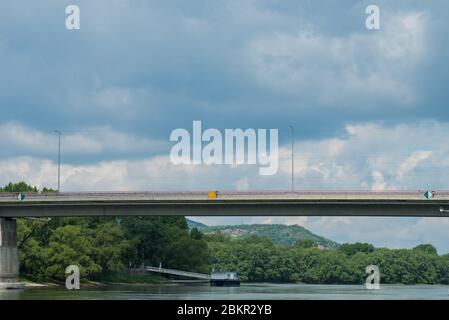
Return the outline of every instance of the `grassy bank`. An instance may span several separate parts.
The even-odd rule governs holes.
[[[167,282],[167,279],[162,277],[158,275],[146,274],[140,274],[118,273],[112,274],[106,274],[99,277],[94,280],[106,284],[122,283],[131,284],[147,284],[160,283]]]
[[[99,287],[111,284],[154,284],[167,282],[167,279],[159,276],[158,275],[144,274],[114,273],[116,274],[106,274],[91,280],[81,279],[81,285],[85,287]],[[20,281],[24,283],[28,287],[58,287],[66,285],[63,281],[54,279],[41,279],[28,275],[20,275]]]
[[[46,281],[27,275],[22,275],[19,277],[20,281],[20,282],[24,283],[26,287],[56,287],[61,286],[64,284],[62,282],[54,280],[50,280]]]

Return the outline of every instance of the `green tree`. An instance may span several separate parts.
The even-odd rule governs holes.
[[[352,255],[359,252],[368,253],[373,252],[375,249],[373,245],[372,244],[364,243],[356,243],[352,244],[347,243],[343,244],[339,247],[339,250],[347,255]]]
[[[7,185],[0,189],[1,192],[38,192],[38,189],[22,181],[23,182],[13,183],[8,183]]]
[[[433,255],[438,255],[437,250],[433,245],[429,244],[422,244],[413,248],[413,250],[418,251],[424,252]]]
[[[204,239],[204,234],[197,228],[195,227],[191,229],[190,234],[191,238],[196,240],[200,240]]]
[[[96,228],[91,230],[89,233],[92,238],[92,257],[96,264],[100,266],[103,273],[109,273],[124,272],[127,266],[126,261],[126,252],[131,248],[131,242],[125,239],[125,231],[116,221],[110,221],[101,224]]]
[[[50,238],[48,245],[44,250],[44,255],[48,263],[48,265],[45,271],[45,276],[49,278],[60,279],[65,279],[65,268],[70,265],[75,265],[79,267],[81,275],[86,276],[91,276],[101,272],[101,266],[95,263],[92,257],[93,247],[92,242],[92,238],[82,234],[82,229],[78,226],[69,225],[62,227],[58,227]]]

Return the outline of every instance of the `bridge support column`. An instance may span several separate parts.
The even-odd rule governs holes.
[[[15,219],[7,218],[0,218],[0,289],[21,289],[25,287],[19,280],[19,263],[18,259],[17,236],[17,227]]]

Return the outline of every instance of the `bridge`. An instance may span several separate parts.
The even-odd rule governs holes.
[[[168,215],[199,216],[276,216],[410,216],[433,217],[448,216],[447,211],[449,207],[449,191],[433,191],[433,198],[427,199],[424,195],[424,191],[397,192],[391,191],[373,192],[351,191],[299,191],[297,192],[214,192],[212,198],[209,192],[114,192],[58,193],[25,193],[23,201],[17,198],[17,194],[11,193],[0,194],[0,218],[70,216],[108,216],[151,215],[161,216]]]
[[[148,266],[144,269],[148,272],[151,272],[158,273],[174,275],[187,277],[199,279],[210,280],[210,275],[198,273],[183,271],[171,269],[156,267]]]
[[[374,192],[352,191],[309,191],[287,192],[98,192],[46,193],[26,193],[20,196],[16,193],[0,193],[0,288],[19,288],[23,285],[18,281],[19,269],[17,252],[16,225],[14,218],[23,217],[86,216],[143,216],[148,215],[161,216],[170,215],[193,216],[351,216],[438,217],[449,217],[449,191],[434,191],[426,197],[424,189],[415,191],[388,191]]]

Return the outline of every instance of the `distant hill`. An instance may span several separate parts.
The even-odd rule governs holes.
[[[187,221],[189,228],[198,227],[203,233],[212,233],[219,232],[224,233],[236,238],[244,238],[253,235],[269,237],[275,244],[293,245],[297,240],[311,240],[317,243],[317,244],[326,248],[334,248],[338,246],[338,243],[313,233],[303,227],[296,225],[290,225],[290,226],[278,224],[254,224],[232,225],[210,226],[187,219]]]
[[[189,229],[191,229],[195,227],[199,229],[207,228],[208,226],[202,223],[191,220],[186,218],[187,224]]]

